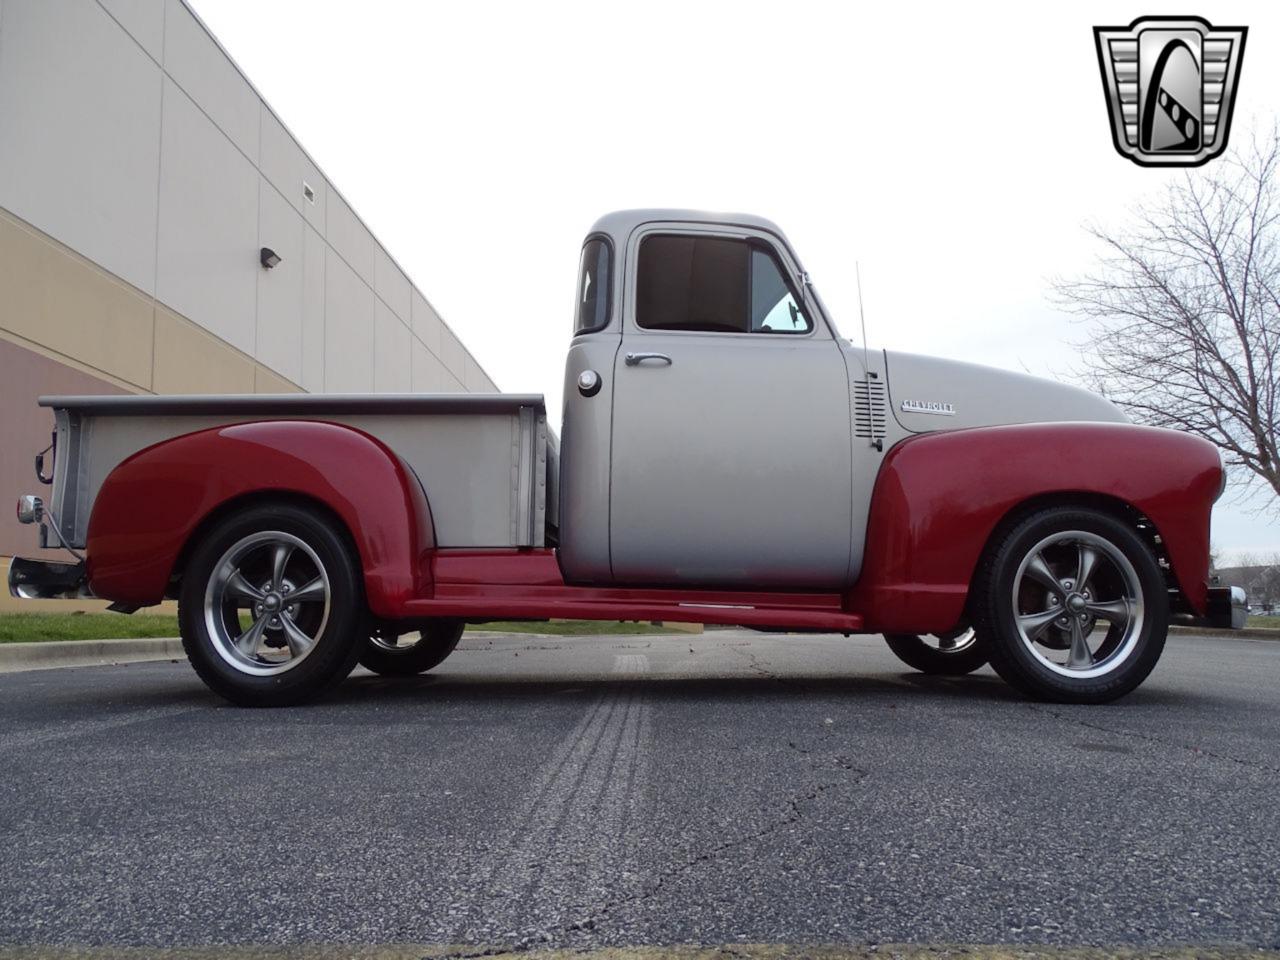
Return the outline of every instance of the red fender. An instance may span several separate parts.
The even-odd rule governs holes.
[[[297,494],[324,504],[344,522],[358,549],[369,607],[377,615],[395,617],[408,599],[430,594],[428,552],[435,547],[434,527],[426,497],[416,477],[394,452],[376,438],[348,426],[318,421],[266,421],[222,426],[169,439],[135,453],[110,472],[95,500],[87,531],[86,552],[89,583],[97,597],[147,606],[162,600],[180,554],[197,527],[217,509],[248,494]]]
[[[1177,583],[1193,610],[1202,615],[1206,607],[1211,507],[1222,489],[1223,471],[1214,445],[1177,431],[1114,423],[1052,423],[988,427],[920,435],[896,445],[885,458],[873,492],[863,573],[846,598],[846,609],[866,612],[869,632],[935,633],[950,630],[960,622],[973,575],[990,535],[1005,516],[1030,499],[1095,495],[1124,501],[1151,520],[1161,537]]]

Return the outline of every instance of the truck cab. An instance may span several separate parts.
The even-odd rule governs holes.
[[[834,589],[850,588],[863,568],[871,495],[887,450],[912,434],[977,425],[1072,420],[1125,422],[1122,412],[1102,398],[1073,387],[964,364],[868,350],[841,337],[791,246],[776,224],[756,216],[641,210],[610,214],[597,222],[584,243],[577,287],[573,336],[566,365],[560,502],[561,564],[567,578],[575,582]]]

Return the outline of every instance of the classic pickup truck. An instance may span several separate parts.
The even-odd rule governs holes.
[[[241,705],[283,705],[313,697],[361,664],[387,676],[415,674],[436,666],[455,648],[465,624],[500,619],[671,620],[793,631],[884,634],[901,660],[927,673],[962,674],[988,663],[1008,682],[1032,697],[1079,703],[1109,701],[1139,686],[1160,658],[1171,617],[1230,625],[1242,598],[1208,583],[1210,514],[1226,477],[1217,449],[1190,435],[1133,425],[1106,399],[1070,386],[978,366],[861,347],[841,338],[782,230],[758,217],[646,209],[609,214],[595,225],[583,245],[566,373],[561,443],[547,427],[544,401],[536,394],[43,397],[55,414],[54,456],[51,498],[22,497],[18,519],[40,525],[41,546],[65,546],[75,561],[13,560],[9,588],[19,597],[100,597],[124,613],[177,597],[182,638],[192,666],[214,691]]]

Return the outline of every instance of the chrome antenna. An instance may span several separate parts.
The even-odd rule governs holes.
[[[860,320],[863,340],[864,354],[864,373],[867,377],[871,376],[869,364],[869,351],[867,341],[865,317],[860,276],[860,262],[855,260],[855,267],[859,302]]]

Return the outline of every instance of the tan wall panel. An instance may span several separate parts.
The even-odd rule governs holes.
[[[253,393],[255,389],[255,362],[189,321],[161,306],[157,306],[155,324],[155,371],[154,392],[164,394],[222,393]]]
[[[153,301],[66,249],[0,212],[0,290],[4,291],[5,307],[0,317],[3,329],[142,388],[151,388]]]
[[[0,555],[43,556],[50,559],[62,559],[69,556],[61,551],[42,552],[38,548],[38,532],[35,526],[18,524],[13,511],[17,498],[24,494],[36,494],[49,500],[49,488],[39,484],[35,477],[33,457],[49,443],[54,423],[53,411],[37,406],[38,396],[45,394],[119,394],[127,392],[119,387],[0,337]],[[0,582],[0,593],[7,593],[7,587]]]
[[[304,392],[301,387],[282,377],[260,364],[255,364],[255,381],[254,392],[260,394],[300,393]]]

